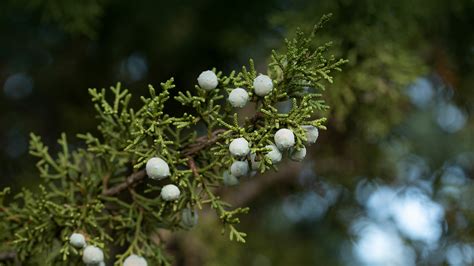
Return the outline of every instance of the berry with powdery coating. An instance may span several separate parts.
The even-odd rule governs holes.
[[[161,192],[160,194],[163,200],[168,201],[172,201],[178,199],[180,195],[180,191],[178,187],[177,186],[172,184],[167,184],[169,185],[165,185],[161,190]]]
[[[248,162],[246,161],[234,161],[232,165],[231,166],[230,171],[231,175],[236,176],[234,177],[239,177],[247,175],[249,170]]]
[[[232,140],[232,141],[229,146],[229,150],[232,155],[240,157],[245,156],[250,152],[249,142],[244,138],[239,138]]]
[[[188,228],[194,227],[198,222],[198,214],[196,209],[186,208],[182,210],[181,215],[181,219],[182,225]]]
[[[318,128],[311,125],[302,125],[304,126],[300,126],[305,130],[307,141],[308,144],[312,144],[316,142],[319,136],[319,133]]]
[[[224,185],[229,186],[234,186],[238,184],[239,184],[239,182],[238,178],[233,175],[228,171],[226,169],[223,174],[223,181]]]
[[[84,263],[89,264],[98,264],[104,261],[104,256],[103,251],[99,248],[95,246],[90,245],[85,248],[83,252],[83,256],[82,258]]]
[[[79,233],[74,233],[70,236],[69,241],[69,243],[76,248],[83,248],[85,245],[86,247],[86,241],[84,235],[83,235]]]
[[[270,77],[261,74],[254,79],[253,84],[255,94],[262,97],[270,93],[273,89],[273,83]]]
[[[277,147],[281,150],[285,150],[295,145],[295,138],[294,134],[290,129],[284,128],[280,129],[275,133],[274,138],[275,143]]]
[[[213,71],[209,70],[205,71],[203,71],[199,76],[197,80],[200,87],[205,90],[209,90],[208,91],[216,88],[218,84],[218,79],[216,75]]]
[[[291,154],[290,158],[295,161],[302,161],[305,157],[307,152],[306,147],[303,146],[302,148],[298,149],[293,149],[291,150]]]
[[[266,148],[270,148],[271,149],[265,156],[271,160],[273,164],[280,162],[282,158],[282,154],[281,153],[277,147],[277,146],[273,144],[271,145],[267,145]]]
[[[244,107],[247,103],[249,98],[249,96],[246,90],[242,88],[236,88],[231,91],[228,97],[228,100],[229,102],[233,107],[240,108]]]
[[[152,179],[160,180],[165,178],[169,176],[170,174],[170,170],[168,164],[162,159],[157,157],[153,157],[148,160],[146,164],[146,172],[148,176]]]
[[[124,260],[123,266],[148,266],[147,261],[143,257],[133,254],[129,256]]]

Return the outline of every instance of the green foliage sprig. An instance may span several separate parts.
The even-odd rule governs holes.
[[[13,251],[17,260],[32,262],[40,261],[49,265],[73,265],[79,263],[82,251],[69,244],[71,233],[79,233],[85,236],[87,243],[105,250],[106,257],[114,257],[115,265],[120,265],[132,254],[143,256],[152,265],[167,265],[169,260],[162,251],[159,229],[177,230],[188,229],[183,213],[202,209],[207,204],[216,212],[223,226],[223,233],[227,233],[232,241],[245,242],[246,234],[235,227],[240,221],[238,216],[249,211],[246,207],[232,208],[216,194],[216,188],[223,185],[223,172],[231,166],[235,159],[229,154],[229,143],[236,138],[243,138],[250,143],[250,153],[237,160],[257,162],[260,173],[277,168],[266,155],[277,131],[285,127],[294,133],[295,149],[301,149],[308,140],[303,124],[323,129],[325,119],[319,112],[328,108],[321,97],[325,82],[332,82],[332,72],[339,69],[345,60],[327,56],[328,44],[312,49],[315,34],[327,20],[326,15],[308,37],[299,31],[296,38],[286,41],[286,53],[273,52],[268,74],[273,82],[273,90],[263,98],[255,94],[253,83],[258,73],[252,60],[239,72],[232,72],[227,76],[215,70],[218,81],[216,89],[206,90],[197,85],[194,91],[179,91],[173,99],[171,91],[176,89],[173,79],[163,82],[158,90],[150,85],[148,97],[141,97],[142,105],[137,110],[129,106],[132,94],[118,83],[110,91],[89,89],[99,120],[99,137],[88,133],[77,135],[88,147],[71,149],[64,133],[58,141],[62,150],[53,156],[38,136],[31,134],[30,154],[39,159],[37,166],[43,182],[38,192],[21,191],[10,204],[3,201],[8,189],[0,193],[0,237],[2,250]],[[225,98],[229,92],[238,87],[245,88],[254,107],[254,115],[242,120]],[[151,157],[159,157],[167,163],[171,173],[170,177],[159,181],[148,179],[144,166]],[[175,116],[164,111],[166,104],[174,99],[194,112]],[[181,192],[177,200],[165,201],[160,196],[161,188],[168,183],[176,185]],[[283,101],[292,106],[288,112],[282,113],[275,106]]]

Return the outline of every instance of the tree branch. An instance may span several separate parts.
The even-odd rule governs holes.
[[[183,153],[188,159],[188,164],[194,175],[198,175],[198,169],[193,158],[197,154],[204,149],[213,144],[218,140],[220,134],[226,131],[225,129],[217,129],[211,133],[211,136],[202,136],[196,139],[196,142],[189,145],[183,149]],[[110,188],[105,190],[102,194],[106,196],[111,196],[115,195],[132,186],[142,181],[146,177],[146,173],[144,169],[138,171],[133,173],[127,177],[125,181]]]
[[[105,190],[102,195],[108,196],[112,196],[119,193],[124,190],[131,186],[132,186],[144,179],[146,175],[146,173],[144,169],[135,172],[126,178],[125,182],[119,184],[114,186],[109,189]]]
[[[199,176],[198,168],[197,167],[193,157],[189,156],[187,157],[188,159],[188,165],[189,167],[192,171],[194,176],[197,177]]]
[[[196,143],[191,144],[189,145],[184,149],[183,150],[183,154],[186,156],[192,156],[196,154],[207,147],[217,142],[219,135],[220,134],[226,131],[225,129],[217,129],[211,133],[211,136],[202,136],[196,139]]]

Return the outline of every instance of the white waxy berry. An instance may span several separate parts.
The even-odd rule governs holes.
[[[229,146],[229,150],[232,155],[240,157],[245,156],[250,152],[249,142],[246,139],[242,138],[233,139]]]
[[[273,83],[271,79],[267,75],[263,75],[261,74],[254,79],[253,83],[255,94],[259,96],[264,96],[268,94],[272,91],[273,87]]]
[[[153,157],[148,160],[146,164],[146,172],[149,178],[160,180],[165,178],[169,176],[170,174],[170,170],[168,164],[162,159],[157,157]]]
[[[231,166],[230,171],[231,175],[236,176],[234,177],[239,177],[247,175],[249,170],[248,162],[246,161],[234,161]]]
[[[211,90],[216,88],[218,84],[218,79],[216,75],[213,71],[209,70],[205,71],[203,71],[199,76],[197,80],[200,87],[205,90]]]
[[[274,164],[280,162],[282,158],[282,154],[281,153],[277,147],[278,146],[271,144],[273,145],[267,145],[266,148],[270,148],[271,149],[265,156],[269,158],[272,162]]]
[[[306,147],[303,146],[302,148],[298,150],[295,148],[291,150],[291,153],[290,158],[295,161],[302,161],[305,157],[307,152]]]
[[[240,108],[244,107],[247,103],[249,98],[249,95],[245,89],[241,88],[235,88],[237,89],[233,89],[230,93],[228,99],[229,102],[233,107]]]
[[[181,215],[181,221],[184,226],[190,228],[195,226],[198,222],[198,215],[197,211],[190,208],[186,208],[182,210]]]
[[[172,201],[178,199],[180,195],[180,191],[178,187],[172,184],[167,184],[169,185],[165,185],[161,190],[161,196],[163,200],[168,201]]]
[[[90,245],[90,246],[85,247],[82,258],[84,263],[87,264],[99,264],[104,261],[104,256],[103,251],[99,248],[95,246]]]
[[[304,125],[301,127],[305,130],[307,141],[308,144],[312,144],[316,142],[318,138],[319,134],[318,128],[311,125]]]
[[[147,261],[143,257],[133,254],[124,259],[123,266],[148,266]]]
[[[78,248],[82,248],[86,245],[86,241],[84,235],[83,235],[79,233],[74,233],[70,236],[69,241],[69,242],[73,247]]]
[[[280,150],[284,150],[294,146],[295,142],[295,138],[294,134],[290,129],[284,128],[283,129],[279,129],[275,134],[274,136],[274,140],[276,145]]]
[[[233,175],[228,171],[224,171],[223,176],[223,181],[224,185],[229,186],[234,186],[240,183],[237,177]]]

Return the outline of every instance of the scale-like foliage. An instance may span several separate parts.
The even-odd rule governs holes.
[[[286,41],[286,53],[273,52],[268,74],[273,81],[274,87],[270,94],[260,97],[253,93],[253,82],[258,74],[252,61],[239,72],[232,72],[227,76],[217,71],[218,87],[209,91],[196,86],[194,91],[179,91],[173,99],[170,90],[176,90],[173,79],[161,84],[159,89],[149,86],[149,97],[141,97],[142,105],[137,110],[129,106],[132,94],[118,84],[109,90],[89,90],[99,118],[99,137],[88,133],[78,135],[88,147],[71,149],[64,134],[59,141],[61,149],[56,155],[51,155],[39,136],[31,134],[30,153],[39,159],[37,166],[43,181],[37,192],[23,191],[9,204],[3,201],[9,190],[5,189],[0,195],[0,234],[1,248],[20,261],[32,263],[39,261],[48,265],[74,265],[80,263],[80,251],[69,244],[69,236],[75,232],[85,235],[88,244],[102,248],[109,260],[120,266],[130,254],[137,254],[146,258],[150,265],[168,264],[169,260],[162,251],[159,229],[176,230],[189,228],[183,221],[182,212],[200,210],[208,204],[216,213],[230,239],[245,243],[245,233],[238,230],[239,214],[247,213],[249,209],[244,207],[232,208],[217,195],[216,188],[223,185],[223,173],[235,161],[229,153],[229,144],[232,139],[243,137],[250,143],[251,153],[239,160],[258,161],[260,173],[276,168],[265,155],[269,150],[266,146],[273,143],[275,132],[282,128],[289,128],[295,135],[295,149],[301,149],[307,141],[303,125],[310,125],[323,129],[325,119],[320,112],[328,108],[320,96],[327,82],[332,82],[331,73],[346,61],[327,56],[328,44],[312,49],[315,33],[328,18],[324,17],[308,37],[299,31],[295,39]],[[242,119],[225,99],[230,91],[238,86],[247,90],[254,109],[253,116]],[[144,166],[151,157],[160,157],[168,163],[172,175],[168,178],[158,181],[147,178]],[[170,183],[178,186],[182,194],[176,201],[164,201],[160,196],[161,187]],[[172,100],[190,108],[194,111],[176,117],[164,111],[167,102]],[[276,107],[281,101],[291,105],[289,112],[282,113]]]

